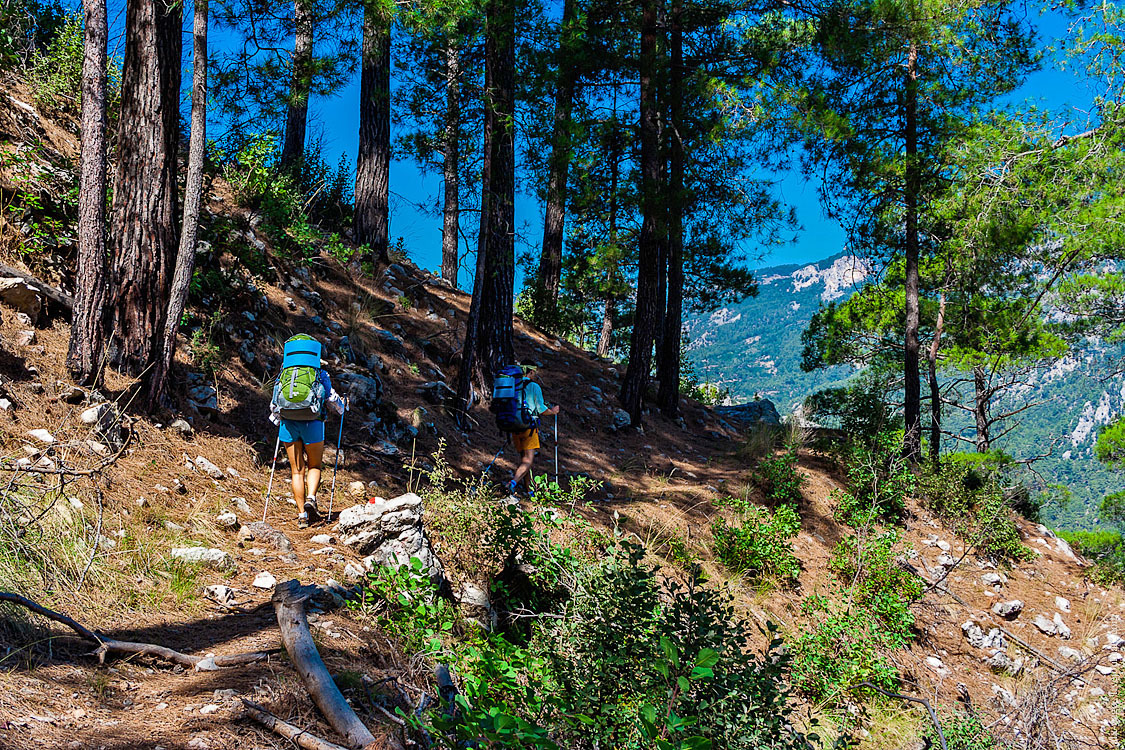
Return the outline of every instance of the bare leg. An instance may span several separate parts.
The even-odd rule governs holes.
[[[308,496],[315,497],[320,483],[324,444],[323,441],[305,446],[307,468]]]
[[[291,482],[294,499],[299,510],[303,507],[305,496],[305,478],[304,445],[299,441],[285,444],[285,447],[291,470]]]
[[[513,481],[517,484],[523,483],[526,487],[528,478],[536,454],[536,450],[527,450],[520,453],[521,458],[520,463],[514,474]]]

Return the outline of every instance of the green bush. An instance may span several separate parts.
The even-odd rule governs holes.
[[[920,494],[929,508],[948,523],[980,554],[1002,561],[1014,561],[1032,559],[1035,554],[1021,542],[1018,529],[1012,517],[1012,508],[998,482],[1000,474],[981,467],[987,465],[975,460],[960,460],[953,456],[944,465],[939,473],[925,472],[920,481]]]
[[[1002,745],[977,716],[959,711],[945,714],[940,717],[943,733],[948,750],[1000,750]],[[924,736],[931,742],[933,747],[940,747],[936,728],[929,726]]]
[[[1080,552],[1094,563],[1086,572],[1086,576],[1095,583],[1105,586],[1110,585],[1125,586],[1125,542],[1119,530],[1101,530],[1097,531],[1062,531],[1058,534]]]
[[[801,499],[801,489],[807,479],[806,475],[796,469],[798,456],[796,450],[790,449],[781,455],[768,457],[761,460],[755,470],[755,477],[761,485],[768,499],[775,503],[795,503]]]
[[[731,570],[747,574],[753,578],[774,577],[781,579],[796,579],[800,572],[800,564],[793,552],[791,540],[800,532],[800,516],[792,506],[782,505],[771,511],[764,508],[751,506],[743,510],[738,526],[729,526],[723,517],[714,521],[711,528],[716,556]]]
[[[833,492],[837,501],[836,516],[840,521],[854,527],[864,526],[878,521],[895,522],[899,521],[905,508],[905,498],[915,490],[915,478],[908,464],[901,456],[901,433],[879,433],[869,445],[852,443],[843,458],[849,488]]]
[[[888,690],[893,690],[898,681],[894,667],[879,653],[879,649],[895,645],[879,621],[862,607],[844,609],[821,596],[813,596],[806,600],[804,608],[813,621],[790,646],[793,658],[792,683],[795,688],[811,699],[834,705],[840,704],[859,682],[869,682]]]
[[[849,584],[852,601],[872,614],[880,621],[894,646],[905,646],[910,638],[915,619],[910,607],[923,593],[923,583],[920,578],[899,565],[896,552],[899,536],[896,531],[888,529],[871,536],[852,536],[841,541],[834,550],[829,566],[842,581]]]
[[[64,24],[43,51],[38,51],[33,55],[30,76],[36,104],[44,112],[78,115],[81,103],[81,77],[84,49],[84,27],[82,13],[76,12],[66,14]]]
[[[889,404],[886,386],[872,378],[862,378],[847,386],[822,390],[809,396],[804,403],[805,416],[813,421],[828,427],[837,427],[849,442],[870,446],[875,444],[881,435],[896,432],[902,429],[901,419]]]
[[[36,53],[45,50],[56,36],[66,21],[68,15],[59,0],[0,0],[0,69],[14,68],[28,63]]]

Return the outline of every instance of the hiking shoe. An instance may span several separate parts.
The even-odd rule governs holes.
[[[314,522],[318,520],[319,516],[319,511],[315,497],[308,497],[304,504],[304,512],[307,516],[310,522]]]
[[[306,529],[309,525],[308,514],[303,512],[298,515],[297,523],[298,529]]]

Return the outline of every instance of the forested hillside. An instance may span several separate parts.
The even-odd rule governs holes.
[[[855,368],[843,365],[807,371],[801,368],[804,345],[801,338],[815,314],[824,304],[846,298],[871,279],[869,262],[841,253],[813,265],[768,267],[759,271],[759,294],[738,304],[723,306],[708,314],[689,315],[686,321],[687,351],[701,380],[718,386],[735,404],[759,397],[773,399],[782,414],[790,414],[813,393],[842,384],[857,374]],[[1098,506],[1106,495],[1118,490],[1122,479],[1095,458],[1095,445],[1098,433],[1125,412],[1125,379],[1117,371],[1125,349],[1093,339],[1082,342],[1081,348],[1043,361],[1023,374],[1022,385],[998,403],[998,408],[1030,407],[1011,419],[1012,430],[994,445],[1018,459],[1035,459],[1036,487],[1056,498],[1044,511],[1045,518],[1058,529],[1095,529],[1104,525]],[[953,414],[947,428],[971,440],[975,425],[969,415]],[[946,450],[964,449],[949,439]],[[954,381],[959,374],[943,373],[943,380]]]
[[[80,750],[292,748],[307,750],[1080,750],[1125,747],[1125,491],[1125,387],[1113,364],[1125,332],[1125,9],[1110,2],[1031,6],[1007,0],[543,0],[193,0],[0,0],[0,747]],[[807,246],[800,220],[812,208],[846,238],[847,254],[761,273],[750,260]],[[717,408],[725,393],[791,404],[805,394],[803,418],[781,421],[770,403]],[[1067,97],[1034,95],[1040,75],[1067,81]],[[783,187],[798,180],[814,189],[789,207]]]

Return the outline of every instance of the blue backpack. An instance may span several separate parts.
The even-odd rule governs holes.
[[[527,408],[525,396],[526,380],[520,367],[511,365],[500,368],[494,379],[493,391],[489,410],[495,415],[496,425],[502,432],[511,433],[524,432],[537,426],[537,421]]]

